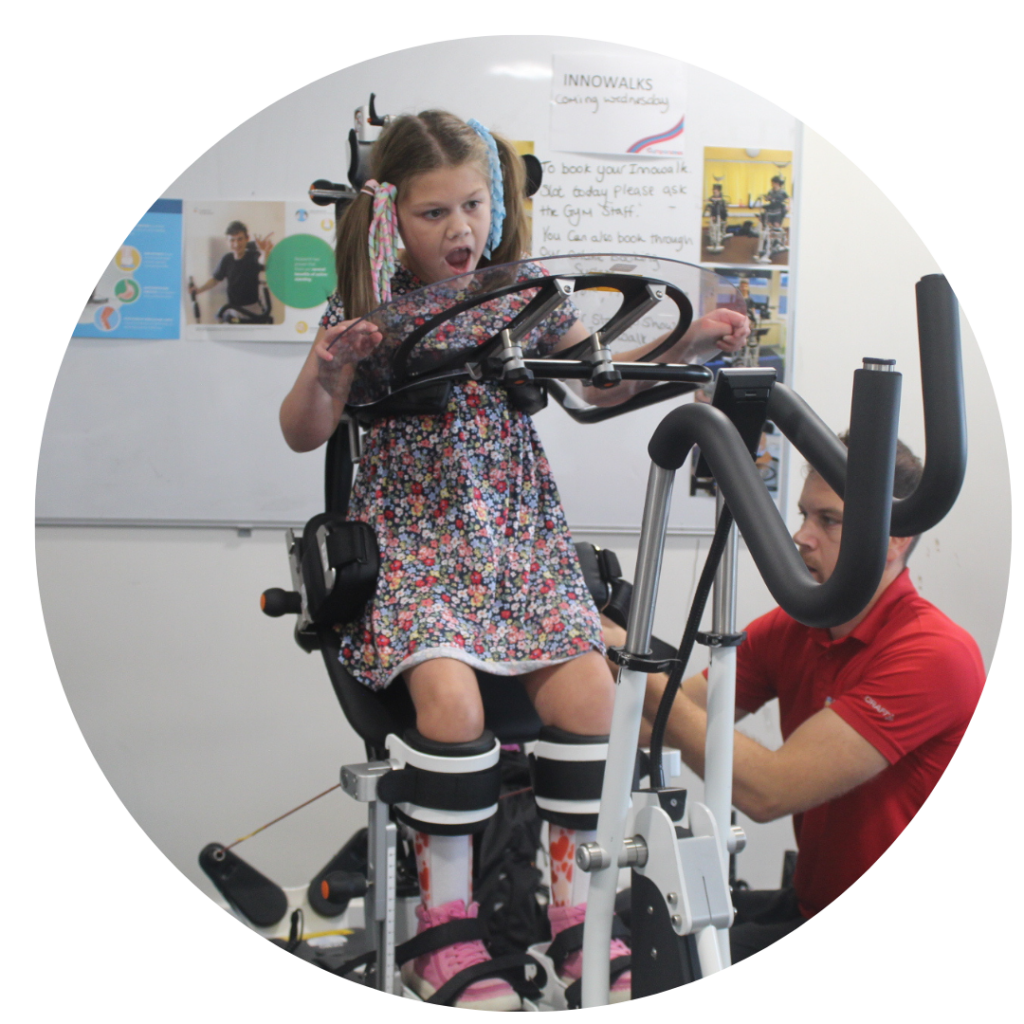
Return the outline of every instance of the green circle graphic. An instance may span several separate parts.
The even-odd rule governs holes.
[[[114,293],[118,300],[123,304],[129,304],[136,301],[140,297],[141,289],[137,282],[130,277],[119,280],[114,287]]]
[[[336,291],[336,278],[333,249],[323,240],[310,234],[294,234],[286,237],[273,247],[267,259],[266,273],[267,283],[272,294],[287,306],[300,309],[312,308],[322,303]]]

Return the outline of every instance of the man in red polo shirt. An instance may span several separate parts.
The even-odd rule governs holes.
[[[887,849],[922,805],[950,760],[976,707],[984,681],[984,666],[974,639],[916,592],[905,564],[918,538],[890,538],[885,570],[872,601],[854,620],[830,629],[806,628],[778,608],[751,623],[737,654],[737,718],[778,696],[784,744],[774,751],[737,732],[735,736],[733,800],[736,807],[759,823],[792,814],[799,853],[792,888],[770,892],[734,892],[737,917],[731,935],[734,961],[745,958],[787,934],[839,896]],[[811,575],[822,584],[835,569],[842,530],[843,502],[816,472],[808,474],[798,505],[804,522],[794,538]],[[672,710],[665,737],[694,771],[703,776],[707,685],[705,672],[686,680]],[[920,461],[901,442],[898,447],[894,494],[901,498],[914,491],[921,474]],[[666,682],[665,675],[650,676],[644,714],[652,722]]]

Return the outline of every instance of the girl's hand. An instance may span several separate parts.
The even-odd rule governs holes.
[[[695,347],[703,348],[713,343],[718,349],[729,353],[736,352],[745,345],[750,332],[750,322],[746,314],[728,308],[719,308],[696,321],[691,325],[686,337]]]
[[[314,352],[321,363],[333,364],[335,368],[348,364],[355,364],[369,356],[382,340],[382,333],[373,323],[365,320],[347,320],[326,329],[314,344]]]

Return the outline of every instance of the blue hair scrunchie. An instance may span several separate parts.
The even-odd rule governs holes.
[[[475,119],[470,119],[467,123],[487,144],[491,185],[491,215],[490,230],[483,255],[488,258],[500,246],[506,212],[504,201],[504,184],[497,144],[488,129]]]

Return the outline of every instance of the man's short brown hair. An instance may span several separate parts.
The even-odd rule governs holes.
[[[923,474],[923,464],[907,445],[897,439],[895,461],[893,495],[897,500],[905,498],[916,490]],[[907,563],[911,554],[918,543],[921,535],[916,535],[912,540],[903,557],[903,565]],[[848,432],[845,431],[838,435],[844,445],[848,445]],[[809,467],[809,475],[816,472],[813,467]]]

